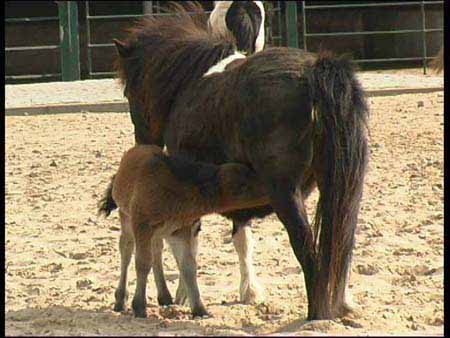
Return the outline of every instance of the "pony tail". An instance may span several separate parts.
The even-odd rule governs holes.
[[[102,200],[100,200],[98,208],[98,213],[99,215],[104,214],[105,217],[108,217],[113,210],[117,209],[117,206],[112,196],[112,192],[115,178],[115,174],[112,178],[110,183],[108,187]]]
[[[368,149],[366,137],[366,123],[368,116],[368,109],[363,91],[355,76],[355,72],[349,59],[344,57],[338,58],[328,53],[321,52],[307,75],[313,104],[314,146],[313,170],[320,193],[314,221],[315,243],[317,257],[316,288],[318,297],[325,296],[331,302],[328,306],[332,316],[342,315],[344,293],[354,245],[354,237],[362,192],[368,155]]]

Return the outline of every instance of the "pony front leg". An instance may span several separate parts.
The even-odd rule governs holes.
[[[136,251],[135,256],[135,263],[137,280],[135,294],[132,302],[132,306],[135,316],[138,317],[146,318],[146,292],[147,278],[151,268],[152,264],[151,246],[152,242],[153,230],[148,224],[135,224],[134,227]]]
[[[245,304],[252,304],[264,301],[263,293],[264,293],[262,288],[258,282],[254,270],[252,257],[253,255],[253,239],[250,225],[250,221],[245,222],[233,221],[233,225],[232,238],[235,249],[238,255],[239,261],[241,278],[240,283],[240,301]]]
[[[197,280],[197,267],[195,259],[193,255],[192,247],[191,228],[187,227],[177,231],[167,238],[167,239],[170,244],[180,272],[180,278],[184,280],[182,282],[188,297],[190,304],[193,317],[200,316],[207,316],[208,314],[201,300]]]
[[[134,237],[131,228],[130,229],[129,217],[119,210],[119,214],[121,225],[121,233],[119,241],[119,245],[121,260],[121,271],[119,283],[117,288],[115,292],[115,300],[114,311],[119,312],[125,310],[125,303],[128,298],[127,283],[127,277],[128,269],[132,254],[134,250]]]

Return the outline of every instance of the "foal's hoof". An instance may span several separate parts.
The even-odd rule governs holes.
[[[161,306],[168,306],[173,304],[172,297],[169,295],[170,296],[158,297],[158,304]]]
[[[117,312],[121,312],[125,311],[125,305],[122,301],[122,303],[118,303],[116,302],[114,306],[113,311]]]
[[[147,317],[146,308],[146,304],[142,302],[138,301],[137,301],[134,299],[133,298],[132,306],[135,318],[136,317],[141,318],[145,318]]]
[[[207,311],[203,306],[200,306],[192,310],[192,314],[193,318],[200,317],[200,318],[211,317],[209,313]]]
[[[113,310],[116,312],[121,312],[125,310],[125,304],[128,299],[128,292],[121,289],[117,289],[115,292],[115,304]]]
[[[144,310],[140,309],[139,310],[135,309],[132,311],[134,312],[134,316],[137,318],[147,318],[147,314],[145,308]]]

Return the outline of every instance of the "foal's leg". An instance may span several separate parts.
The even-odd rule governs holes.
[[[191,229],[191,249],[192,255],[196,261],[197,254],[198,250],[198,237],[200,230],[201,225],[201,221],[200,220],[195,220]],[[180,274],[178,289],[177,287],[175,302],[175,303],[181,305],[187,305],[188,299],[185,285],[184,280]]]
[[[195,259],[192,250],[192,242],[191,227],[185,227],[175,232],[170,236],[167,239],[171,246],[180,272],[180,278],[183,279],[184,286],[190,303],[193,316],[206,316],[208,313],[201,300],[197,282],[197,268]]]
[[[234,220],[233,225],[232,238],[234,246],[238,255],[240,267],[241,280],[240,281],[240,301],[245,304],[257,303],[263,301],[263,290],[257,280],[254,270],[252,258],[253,252],[253,241],[250,223],[251,221],[244,222]]]
[[[152,262],[151,248],[153,233],[153,228],[146,224],[137,224],[133,225],[135,236],[135,242],[136,248],[135,259],[136,273],[137,279],[136,288],[132,304],[133,311],[136,317],[146,317],[146,292],[147,278],[151,268]]]
[[[165,279],[164,274],[162,263],[162,258],[163,242],[162,237],[158,236],[154,236],[152,242],[151,249],[152,247],[152,261],[153,271],[155,282],[157,289],[157,297],[159,305],[172,305],[172,298],[167,286]]]
[[[131,227],[129,217],[119,210],[119,214],[121,225],[121,233],[120,237],[119,244],[121,259],[121,273],[118,287],[116,288],[115,295],[115,300],[114,311],[119,312],[125,310],[125,303],[128,298],[127,283],[127,278],[128,268],[134,248],[134,236]]]

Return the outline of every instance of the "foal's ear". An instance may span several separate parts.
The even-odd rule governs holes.
[[[125,43],[117,39],[113,39],[113,41],[116,47],[117,52],[119,56],[125,58],[131,55],[131,50],[129,46]]]

